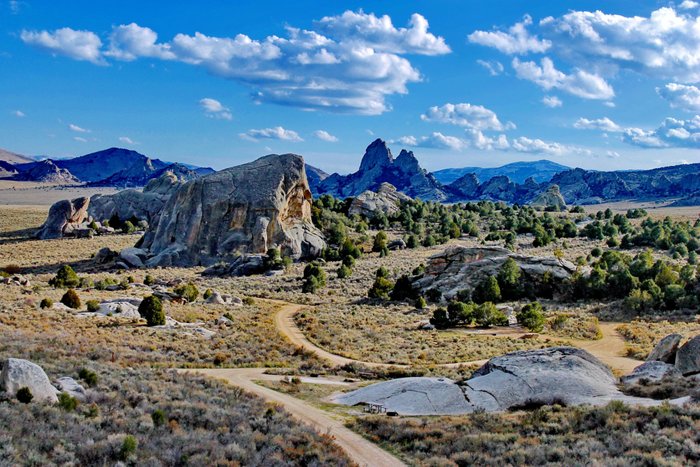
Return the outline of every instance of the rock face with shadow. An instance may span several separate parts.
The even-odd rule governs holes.
[[[47,219],[34,236],[40,240],[62,238],[64,235],[78,227],[88,219],[88,207],[91,200],[86,197],[82,197],[71,200],[63,200],[56,203],[51,206]]]
[[[147,266],[177,266],[210,265],[221,262],[230,262],[244,255],[263,254],[273,247],[280,248],[282,254],[296,259],[317,257],[325,246],[322,234],[313,224],[311,218],[312,199],[302,157],[292,154],[265,156],[253,162],[227,169],[189,181],[178,188],[164,206],[157,226],[150,228],[142,245],[153,256],[145,262]]]
[[[571,347],[556,347],[552,348],[515,352],[491,359],[473,374],[472,378],[460,384],[445,378],[402,378],[375,384],[336,396],[334,402],[346,405],[377,404],[383,406],[387,411],[407,415],[450,415],[471,413],[480,411],[495,412],[536,406],[556,404],[569,405],[604,405],[613,400],[639,405],[658,405],[662,401],[626,396],[617,388],[617,380],[605,365],[586,351]]]

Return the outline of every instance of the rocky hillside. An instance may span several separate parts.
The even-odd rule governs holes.
[[[529,177],[538,183],[542,183],[550,181],[554,175],[569,170],[569,167],[547,160],[540,160],[538,161],[526,161],[516,162],[493,168],[469,167],[444,169],[433,172],[434,177],[440,182],[444,184],[451,184],[456,180],[468,174],[474,174],[477,180],[481,182],[485,182],[497,176],[506,176],[513,182],[523,184]]]
[[[12,177],[18,173],[18,172],[15,166],[11,163],[0,160],[0,178],[7,178]]]
[[[29,168],[14,176],[14,180],[52,183],[64,185],[76,184],[80,182],[69,170],[59,167],[52,161],[47,159],[43,161],[33,163]]]
[[[6,162],[14,165],[19,164],[35,162],[31,158],[11,152],[0,148],[0,161]]]
[[[316,167],[306,164],[306,174],[308,183],[312,193],[317,193],[318,188],[322,181],[329,177],[329,174],[322,170]]]
[[[356,196],[368,190],[376,191],[382,183],[390,183],[399,191],[409,196],[427,200],[446,201],[448,196],[442,185],[430,174],[421,168],[413,152],[402,150],[395,160],[385,141],[377,139],[367,147],[358,171],[352,174],[343,176],[336,173],[324,179],[318,186],[316,194],[330,194],[337,197],[343,198]]]

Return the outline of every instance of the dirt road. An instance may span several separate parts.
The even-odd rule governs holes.
[[[193,372],[224,380],[247,391],[263,398],[268,401],[280,404],[296,418],[313,426],[317,431],[331,435],[335,438],[335,442],[348,454],[350,458],[361,466],[405,466],[400,460],[364,438],[345,427],[341,421],[332,418],[325,412],[299,399],[255,384],[253,380],[272,379],[279,379],[279,377],[264,374],[264,368],[245,368],[241,369],[214,369],[180,370],[184,372]]]
[[[382,363],[355,360],[331,353],[317,346],[306,338],[302,331],[298,328],[292,317],[305,306],[278,301],[273,301],[281,306],[275,316],[275,324],[279,332],[290,340],[295,346],[299,346],[336,365],[343,365],[351,363],[358,363],[371,368],[384,368],[389,367],[408,368],[408,365],[393,365]],[[601,340],[579,340],[555,338],[569,341],[572,345],[587,351],[615,370],[627,374],[643,362],[623,356],[625,350],[624,341],[616,330],[619,323],[601,323],[600,326],[603,336]],[[437,365],[441,367],[452,368],[464,365],[483,365],[488,359]],[[516,333],[512,328],[505,328],[501,331],[510,337],[525,334],[524,330]],[[541,337],[549,337],[545,335]]]

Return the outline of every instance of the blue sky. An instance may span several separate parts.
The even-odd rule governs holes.
[[[562,2],[441,0],[394,2],[129,2],[51,1],[0,1],[0,147],[23,154],[63,157],[80,155],[113,146],[129,147],[152,157],[223,168],[270,153],[295,152],[327,171],[355,171],[366,146],[378,136],[390,142],[393,152],[410,148],[427,169],[476,165],[493,166],[512,161],[547,158],[566,165],[600,169],[647,168],[700,160],[700,5],[693,1],[572,1]]]

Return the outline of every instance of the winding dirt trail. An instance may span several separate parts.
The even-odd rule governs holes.
[[[361,466],[384,466],[391,467],[406,466],[400,460],[371,442],[345,427],[342,422],[331,417],[325,412],[301,400],[274,390],[255,384],[255,380],[278,380],[280,376],[264,375],[265,368],[242,368],[240,369],[213,369],[179,370],[185,373],[189,372],[196,373],[224,380],[229,383],[239,387],[268,401],[280,404],[296,418],[313,426],[317,431],[333,436],[335,441],[348,455],[355,462]]]
[[[276,313],[274,321],[279,332],[290,340],[293,344],[313,353],[335,365],[344,365],[352,363],[361,364],[370,368],[410,368],[410,365],[401,365],[362,361],[348,358],[328,352],[309,341],[295,323],[293,318],[295,314],[306,306],[273,300],[267,301],[280,305],[280,309]],[[623,356],[625,349],[624,341],[615,328],[621,323],[601,323],[600,326],[603,336],[601,340],[582,340],[558,338],[541,334],[543,338],[550,337],[561,340],[567,341],[573,346],[586,350],[616,371],[620,371],[627,374],[643,362]],[[434,365],[445,368],[453,368],[464,365],[484,365],[488,359]],[[514,337],[527,333],[523,331],[516,332],[512,327],[499,332],[488,331],[496,337]]]
[[[378,446],[345,427],[342,422],[333,418],[326,412],[304,401],[283,393],[255,384],[255,380],[279,380],[280,376],[264,375],[265,368],[239,368],[237,369],[206,369],[178,370],[184,373],[197,373],[224,380],[266,400],[280,404],[294,417],[309,424],[319,431],[333,436],[337,444],[360,466],[405,466],[403,462]],[[361,361],[344,357],[327,351],[310,342],[294,322],[294,315],[307,306],[277,300],[267,299],[263,301],[280,306],[274,317],[274,322],[278,331],[294,345],[311,352],[337,366],[354,363],[363,365],[369,368],[407,368],[411,366]],[[616,330],[617,323],[600,323],[603,339],[593,341],[568,339],[571,345],[584,349],[617,371],[628,373],[641,362],[623,356],[625,347],[623,339]],[[446,368],[464,365],[483,365],[487,360],[470,361],[438,365]],[[502,337],[523,334],[511,328],[489,333]]]

